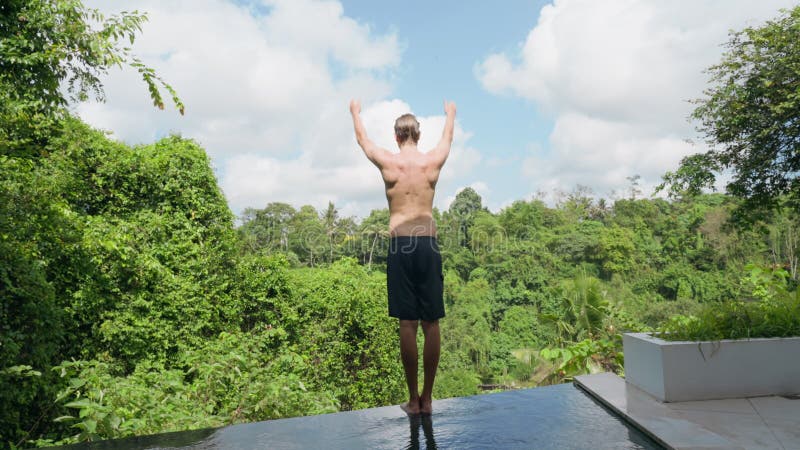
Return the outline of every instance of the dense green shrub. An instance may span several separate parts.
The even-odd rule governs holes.
[[[65,362],[54,368],[67,383],[56,399],[66,413],[55,420],[71,426],[75,434],[54,443],[60,444],[145,434],[220,426],[234,423],[337,411],[336,401],[330,393],[310,390],[297,373],[302,371],[303,358],[299,355],[274,351],[286,337],[284,330],[272,328],[249,333],[224,333],[200,347],[181,354],[172,370],[157,362],[142,362],[127,376],[118,364],[98,361],[77,361]],[[40,440],[39,444],[49,444],[48,440]]]
[[[400,363],[397,333],[397,320],[388,317],[385,275],[367,271],[353,259],[343,259],[324,269],[301,269],[291,273],[293,288],[293,308],[296,313],[296,335],[290,336],[294,343],[291,348],[308,359],[306,375],[313,386],[330,391],[339,401],[343,409],[353,409],[399,402],[406,391]]]
[[[694,316],[677,315],[670,318],[660,330],[659,337],[669,340],[691,340],[695,341],[708,340],[784,337],[800,336],[800,290],[795,289],[794,294],[788,290],[788,274],[785,270],[759,267],[750,265],[748,275],[743,281],[749,288],[750,299],[734,299],[711,305],[706,305]]]
[[[793,337],[800,336],[800,298],[782,298],[768,301],[747,302],[741,301],[730,301],[715,305],[706,305],[695,315],[689,316],[677,315],[670,318],[657,336],[667,340],[680,341],[709,341],[725,339],[738,339],[784,337]]]

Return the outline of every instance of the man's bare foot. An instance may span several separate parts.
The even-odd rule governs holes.
[[[419,400],[411,400],[411,401],[404,403],[400,405],[401,409],[407,414],[411,416],[418,415],[420,414],[420,405]]]
[[[432,413],[432,399],[426,399],[420,398],[419,403],[419,413],[423,415],[431,415]]]

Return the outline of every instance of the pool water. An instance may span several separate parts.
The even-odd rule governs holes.
[[[202,450],[207,449],[389,449],[407,448],[550,449],[661,449],[659,445],[614,415],[578,388],[570,384],[434,401],[434,416],[409,418],[396,406],[384,407],[316,416],[300,417],[229,426],[225,428],[173,433],[70,446],[63,448],[92,450],[109,449],[137,449],[176,448]]]

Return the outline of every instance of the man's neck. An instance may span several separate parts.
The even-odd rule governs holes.
[[[400,152],[403,153],[417,153],[418,151],[417,145],[412,143],[407,143],[400,146]]]

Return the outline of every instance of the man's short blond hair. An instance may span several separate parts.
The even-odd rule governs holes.
[[[404,114],[397,119],[394,126],[395,134],[398,140],[399,145],[403,145],[410,138],[414,144],[417,144],[420,136],[419,123],[413,114]]]

